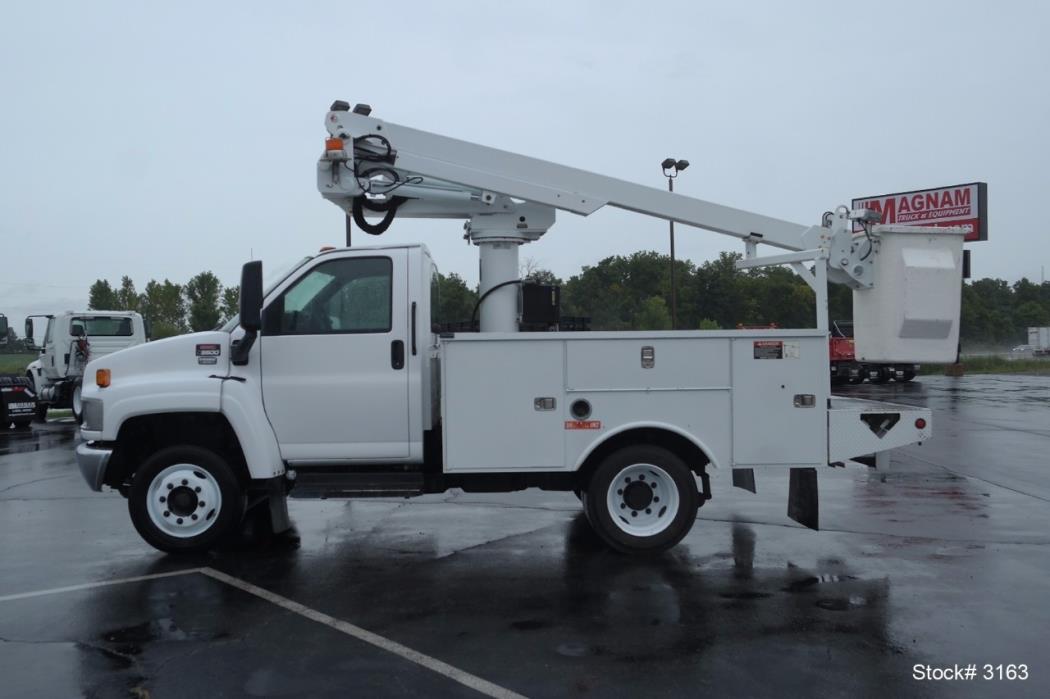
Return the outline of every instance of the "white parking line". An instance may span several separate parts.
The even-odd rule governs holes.
[[[0,602],[17,600],[75,591],[104,587],[121,584],[185,575],[193,573],[204,573],[204,569],[198,568],[190,568],[176,571],[94,582],[75,585],[0,596]]]
[[[422,666],[487,696],[502,699],[525,699],[522,695],[466,672],[441,661],[350,623],[323,613],[247,582],[210,568],[201,568],[201,573],[235,587],[311,620],[322,624],[407,660]]]
[[[158,579],[199,573],[253,595],[280,607],[410,661],[485,695],[497,699],[525,699],[524,696],[452,666],[444,662],[345,621],[318,611],[250,583],[208,567],[203,567],[95,582],[0,596],[0,602],[10,601]]]

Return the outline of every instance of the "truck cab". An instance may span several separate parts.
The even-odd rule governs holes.
[[[71,409],[78,423],[82,418],[81,387],[84,368],[89,361],[146,342],[147,332],[145,321],[139,313],[128,311],[90,311],[67,311],[56,315],[30,316],[26,319],[25,332],[27,347],[40,351],[40,357],[27,366],[26,375],[37,395],[36,418],[44,420],[49,409]],[[39,324],[44,326],[42,336],[37,335]]]
[[[231,376],[241,376],[259,386],[267,417],[278,442],[281,458],[293,468],[300,465],[365,462],[422,463],[424,434],[435,422],[430,396],[436,341],[429,322],[431,281],[435,268],[427,249],[420,245],[330,251],[320,254],[270,291],[263,306],[261,336],[245,366],[231,366]],[[265,365],[260,372],[259,355],[265,356]]]

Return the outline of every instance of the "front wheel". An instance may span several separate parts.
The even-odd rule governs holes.
[[[694,523],[699,505],[699,496],[693,473],[681,458],[665,448],[651,445],[636,445],[622,448],[611,454],[600,464],[591,477],[584,500],[588,519],[601,538],[614,549],[627,553],[656,553],[673,547],[689,532]]]
[[[245,496],[236,475],[225,459],[211,450],[189,445],[164,448],[150,456],[135,474],[128,495],[129,512],[135,528],[145,541],[160,550],[172,553],[202,551],[211,547],[240,524],[245,510]]]
[[[71,407],[73,416],[77,424],[82,424],[83,420],[83,406],[81,392],[81,386],[78,382],[73,389],[71,401]]]

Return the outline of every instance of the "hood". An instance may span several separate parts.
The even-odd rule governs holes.
[[[137,381],[149,376],[180,374],[190,379],[216,374],[225,375],[229,368],[229,358],[230,334],[222,331],[208,331],[186,335],[182,335],[155,341],[120,350],[104,356],[92,358],[86,368],[84,376],[84,389],[94,388],[96,370],[105,368],[110,370],[113,383],[117,384],[132,379]]]

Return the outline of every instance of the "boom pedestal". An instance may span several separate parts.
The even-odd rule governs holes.
[[[488,240],[477,241],[480,253],[480,297],[480,328],[481,332],[518,332],[518,285],[519,275],[518,266],[520,242],[507,242]]]

